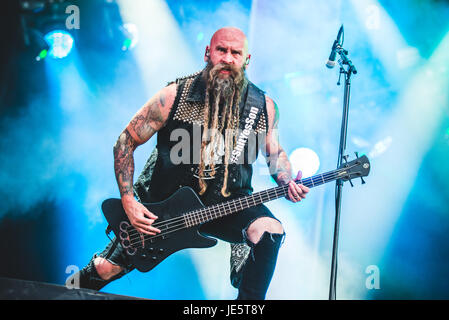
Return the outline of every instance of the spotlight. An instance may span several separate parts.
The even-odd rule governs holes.
[[[64,57],[68,56],[72,49],[74,42],[74,40],[70,33],[63,30],[54,30],[47,33],[44,38],[50,47],[48,54],[52,57],[58,59],[64,58]]]
[[[120,13],[120,9],[116,1],[108,0],[100,4],[98,9],[101,14],[99,17],[99,26],[101,26],[102,34],[98,36],[100,40],[105,46],[114,50],[119,49],[122,51],[128,51],[134,48],[137,44],[139,40],[139,32],[137,27],[134,23],[124,22]]]
[[[50,48],[49,44],[45,41],[43,34],[39,31],[34,29],[31,29],[28,34],[26,40],[27,47],[28,45],[36,61],[40,61],[46,58],[50,49]]]
[[[26,47],[30,47],[31,53],[36,60],[40,61],[48,57],[59,59],[63,58],[69,55],[75,43],[74,36],[76,36],[76,31],[72,34],[67,31],[66,22],[67,15],[65,11],[68,4],[63,0],[42,0],[40,1],[20,0],[21,9],[20,20],[23,33],[24,43]]]
[[[139,36],[138,29],[136,25],[131,23],[125,23],[120,29],[123,35],[124,39],[122,43],[122,51],[126,51],[131,49],[134,48],[137,44],[139,40]]]
[[[289,157],[295,176],[300,169],[302,172],[302,177],[304,178],[312,176],[317,172],[320,166],[320,161],[318,155],[312,150],[308,148],[298,148],[293,151]]]
[[[199,32],[197,35],[197,42],[201,42],[204,38],[204,34],[203,32]]]

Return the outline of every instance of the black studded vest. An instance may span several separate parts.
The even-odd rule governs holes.
[[[146,202],[154,202],[166,199],[178,189],[184,186],[189,186],[197,192],[199,191],[198,172],[203,124],[203,113],[205,106],[205,91],[206,85],[200,71],[193,75],[177,79],[177,94],[166,124],[157,132],[157,152],[152,154],[139,179],[140,191],[144,185],[148,191],[148,196],[140,194],[140,198]],[[223,201],[235,197],[252,193],[253,189],[251,185],[252,171],[252,163],[256,160],[258,153],[258,146],[268,130],[265,97],[264,92],[248,81],[241,97],[239,129],[237,144],[234,148],[228,167],[228,190],[232,195],[226,199],[221,193],[224,176],[224,165],[218,158],[215,165],[216,173],[212,176],[209,171],[205,170],[204,178],[208,186],[206,191],[200,198],[207,205]]]

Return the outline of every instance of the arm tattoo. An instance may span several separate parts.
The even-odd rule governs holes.
[[[157,129],[162,127],[164,123],[164,119],[160,109],[165,107],[165,95],[161,94],[158,99],[154,99],[157,101],[150,101],[146,108],[142,112],[137,115],[131,120],[130,125],[133,130],[142,141],[146,141],[150,137],[157,131]]]
[[[134,140],[129,133],[127,129],[125,129],[118,139],[113,149],[114,155],[114,166],[115,174],[121,196],[122,197],[125,195],[129,195],[133,196],[133,185],[134,163],[133,153],[137,146],[136,142]]]
[[[148,140],[157,131],[163,126],[165,122],[164,117],[161,111],[165,106],[166,102],[165,92],[161,92],[153,98],[135,115],[126,128],[119,137],[114,147],[114,167],[116,179],[118,184],[121,196],[128,195],[133,196],[133,187],[134,159],[133,154],[137,146]]]
[[[277,183],[279,185],[283,184],[287,184],[291,179],[292,174],[291,171],[291,166],[286,153],[281,147],[276,160],[276,169],[274,174],[272,175],[274,179]]]
[[[287,184],[292,178],[291,165],[288,159],[286,152],[279,146],[278,152],[273,153],[268,156],[267,163],[270,169],[270,173],[272,177],[278,185]]]

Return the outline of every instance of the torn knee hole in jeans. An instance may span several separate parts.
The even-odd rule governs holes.
[[[249,246],[250,250],[250,255],[252,260],[255,261],[254,252],[255,247],[266,237],[265,234],[268,234],[271,241],[271,242],[275,243],[279,240],[279,246],[280,246],[284,243],[286,232],[285,234],[285,230],[282,234],[280,233],[273,233],[266,231],[264,231],[264,232],[257,243],[252,243],[254,242],[250,241],[247,233],[248,227],[247,228],[243,230],[243,236],[245,243]],[[280,237],[279,239],[274,239],[277,238]]]
[[[259,239],[256,243],[254,243],[249,239],[248,235],[248,231],[251,225],[256,221],[262,218],[269,218],[276,221],[281,225],[281,229],[283,230],[282,225],[282,223],[277,219],[270,216],[260,216],[250,221],[242,231],[243,237],[244,242],[245,242],[251,247],[257,244],[263,236],[265,232],[269,233],[272,241],[275,241],[272,235],[275,234],[280,234],[284,236],[285,236],[285,231],[282,232],[284,233],[278,233],[274,232],[272,233],[266,230],[264,231]]]

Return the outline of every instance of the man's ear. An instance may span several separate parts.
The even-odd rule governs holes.
[[[210,48],[207,44],[205,52],[204,59],[205,62],[209,62],[210,56]]]
[[[249,53],[246,58],[245,65],[244,63],[245,70],[249,64],[251,56]]]

